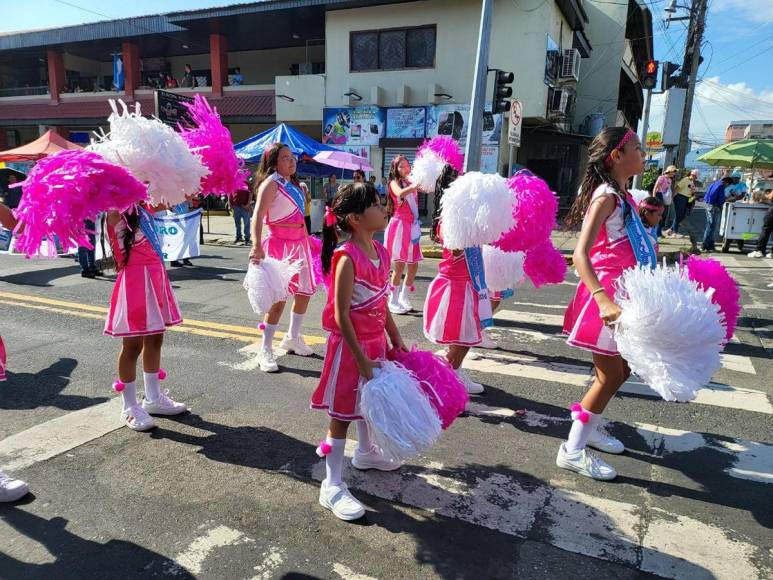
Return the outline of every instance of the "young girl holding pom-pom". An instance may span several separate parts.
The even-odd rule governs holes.
[[[390,313],[404,314],[412,310],[410,295],[414,290],[414,282],[422,256],[420,245],[421,230],[419,221],[417,187],[407,181],[411,170],[410,164],[406,157],[399,155],[393,159],[390,167],[387,200],[387,211],[391,219],[386,229],[386,246],[390,254],[392,265],[391,290],[389,304]],[[402,287],[399,286],[407,264],[407,271]]]
[[[435,344],[447,346],[446,357],[470,395],[484,393],[484,387],[470,378],[462,368],[463,361],[471,347],[481,343],[482,335],[479,313],[479,295],[474,286],[468,267],[464,250],[450,250],[444,247],[442,259],[438,267],[438,274],[430,284],[425,301],[423,317],[424,335]],[[431,234],[433,241],[442,242],[439,214],[443,193],[458,176],[457,170],[450,165],[446,165],[437,181],[435,195],[435,212]]]
[[[323,231],[322,268],[332,279],[323,313],[323,327],[330,333],[320,382],[311,399],[311,407],[326,410],[331,419],[326,439],[319,444],[318,455],[326,457],[326,478],[322,483],[319,502],[342,520],[354,520],[364,515],[364,507],[351,495],[341,477],[347,432],[350,422],[356,422],[359,443],[352,462],[356,469],[375,469],[387,471],[397,469],[400,465],[384,456],[372,443],[368,428],[360,412],[359,389],[361,381],[373,379],[373,371],[387,355],[387,334],[394,349],[406,350],[399,332],[387,308],[390,264],[388,251],[373,238],[374,233],[385,229],[387,216],[376,189],[370,183],[353,183],[340,188],[326,214]],[[337,229],[349,233],[350,239],[338,247]]]
[[[151,415],[176,415],[187,411],[186,405],[173,400],[159,388],[167,373],[159,366],[165,329],[183,322],[164,265],[160,245],[155,233],[151,212],[140,205],[124,213],[112,211],[107,214],[107,230],[118,273],[113,291],[104,334],[122,338],[122,347],[118,361],[118,379],[113,386],[114,390],[121,393],[123,400],[121,419],[132,430],[143,431],[153,428],[155,423]],[[145,394],[141,404],[137,401],[136,378],[136,364],[141,354],[142,358]]]
[[[638,136],[627,128],[606,128],[596,137],[590,146],[586,170],[579,194],[567,218],[567,225],[571,227],[583,223],[573,258],[580,280],[576,293],[565,314],[564,328],[569,344],[592,352],[595,369],[595,379],[582,401],[572,405],[571,414],[573,421],[567,442],[561,444],[556,461],[558,466],[598,480],[610,480],[617,476],[614,468],[587,449],[585,445],[616,455],[624,451],[623,444],[604,430],[601,424],[601,414],[611,399],[630,374],[628,364],[619,354],[610,326],[621,315],[621,309],[613,300],[616,283],[624,270],[641,265],[656,267],[656,257],[651,241],[642,224],[634,202],[627,189],[629,179],[643,171],[644,156]]]

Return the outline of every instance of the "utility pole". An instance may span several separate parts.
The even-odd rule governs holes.
[[[688,38],[685,49],[683,69],[686,73],[688,64],[690,65],[689,76],[686,97],[676,161],[677,167],[684,167],[688,144],[690,124],[695,94],[697,77],[700,61],[701,44],[704,31],[707,5],[707,0],[693,0],[690,16]]]
[[[640,141],[642,148],[646,148],[647,136],[651,105],[652,89],[647,89],[646,93],[643,118],[641,128]],[[634,177],[633,187],[637,189],[641,187],[642,179],[642,175],[640,174]]]
[[[465,163],[464,168],[465,172],[480,170],[480,164],[484,106],[488,73],[489,47],[492,13],[492,0],[482,0],[482,7],[478,46],[476,61],[474,82],[471,100],[468,131],[465,155]]]

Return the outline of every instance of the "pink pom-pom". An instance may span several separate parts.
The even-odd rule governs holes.
[[[14,213],[19,222],[14,231],[19,235],[15,248],[28,256],[39,255],[44,241],[48,242],[47,256],[57,255],[55,239],[65,251],[79,246],[92,248],[84,220],[94,220],[99,213],[114,209],[122,212],[148,197],[147,188],[126,170],[106,161],[99,154],[84,150],[66,150],[48,156],[38,161],[22,184],[23,194],[18,207]]]
[[[180,126],[181,135],[192,152],[200,156],[203,164],[209,170],[209,174],[201,179],[201,195],[232,195],[247,188],[247,178],[249,173],[244,166],[244,161],[236,156],[230,132],[222,123],[217,110],[212,108],[204,97],[197,93],[192,103],[186,103],[193,127]]]
[[[434,153],[457,171],[462,172],[464,163],[464,154],[456,141],[452,138],[448,136],[436,136],[423,143],[417,150],[417,156],[421,156],[424,151],[429,150]]]
[[[408,287],[409,292],[414,293],[416,289],[414,285],[412,285]]]
[[[332,446],[326,441],[322,440],[316,450],[317,455],[320,457],[324,457],[330,454],[332,450]]]
[[[576,402],[571,405],[570,410],[574,413],[578,413],[583,411],[582,405],[578,402]]]
[[[468,401],[469,397],[463,384],[447,361],[431,352],[419,350],[414,346],[411,352],[395,351],[388,353],[388,358],[401,364],[414,374],[419,381],[421,386],[441,420],[442,428],[446,430],[464,410]]]
[[[554,247],[549,239],[544,241],[527,252],[524,264],[524,270],[526,274],[531,280],[535,287],[538,288],[546,284],[557,284],[563,281],[566,274],[567,268],[566,262],[561,253]]]
[[[590,418],[590,416],[588,412],[583,410],[583,411],[579,412],[577,416],[577,420],[584,424],[587,424]]]
[[[112,386],[113,390],[117,393],[121,393],[125,388],[125,383],[119,380],[114,381],[114,382]]]
[[[513,207],[513,214],[516,226],[491,245],[507,252],[527,251],[549,239],[552,230],[555,225],[558,208],[558,200],[545,181],[536,176],[520,172],[508,179],[508,186],[514,192],[515,200]]]
[[[687,262],[688,279],[695,281],[702,290],[713,289],[712,302],[720,307],[720,311],[724,316],[724,320],[726,331],[726,340],[730,340],[734,332],[741,309],[740,304],[740,293],[735,280],[720,262],[714,259],[702,259],[692,255]]]
[[[165,369],[163,368],[159,368],[158,375],[159,380],[165,380],[167,376],[167,373]]]
[[[262,322],[258,324],[258,328],[260,331],[264,331],[266,329],[266,325],[265,322]]]

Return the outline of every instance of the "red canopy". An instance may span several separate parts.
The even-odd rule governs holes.
[[[27,161],[35,161],[47,155],[55,153],[62,150],[68,150],[81,149],[82,147],[65,139],[53,131],[49,130],[35,141],[19,147],[5,151],[0,152],[0,162]]]

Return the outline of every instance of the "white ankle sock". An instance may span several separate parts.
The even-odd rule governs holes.
[[[288,331],[288,337],[292,339],[301,336],[301,328],[305,315],[306,314],[298,314],[292,311],[291,316],[290,325]]]
[[[123,410],[126,410],[133,406],[135,406],[139,403],[137,401],[136,381],[130,382],[124,382],[124,388],[121,392],[122,397],[123,401]]]
[[[367,423],[363,420],[358,420],[356,424],[358,440],[358,450],[362,453],[367,453],[373,448],[373,444]]]
[[[583,408],[582,412],[587,413],[588,419],[584,424],[579,418],[574,418],[568,438],[565,444],[565,448],[568,453],[574,453],[580,451],[585,448],[588,439],[599,421],[600,415],[596,415],[588,411]]]
[[[395,302],[396,304],[398,300],[399,292],[398,287],[394,286],[390,291],[390,302],[394,304]]]
[[[152,373],[144,372],[143,375],[144,380],[145,398],[149,401],[157,401],[160,397],[161,392],[160,387],[159,372]]]
[[[326,457],[326,478],[328,485],[339,485],[342,481],[342,472],[346,439],[335,439],[327,436],[326,441],[331,447],[331,451]]]
[[[278,325],[265,323],[264,325],[262,341],[262,348],[272,348],[273,341],[274,335],[276,331]]]
[[[408,298],[409,298],[409,287],[405,284],[403,284],[400,291],[400,300],[404,300]]]

